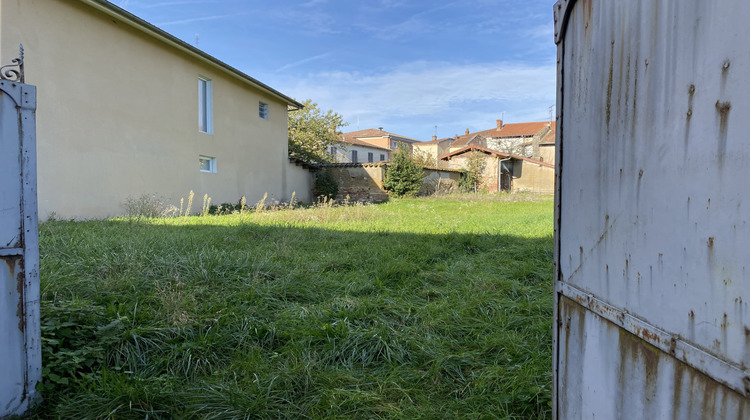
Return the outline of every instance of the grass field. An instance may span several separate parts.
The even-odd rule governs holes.
[[[45,400],[35,417],[87,419],[170,418],[222,419],[227,418],[465,418],[550,418],[551,406],[552,254],[552,200],[514,202],[485,196],[482,200],[404,199],[377,205],[301,209],[220,216],[78,222],[52,220],[41,225],[42,315]]]

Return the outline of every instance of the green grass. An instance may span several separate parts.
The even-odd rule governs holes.
[[[402,199],[379,205],[301,209],[231,215],[165,219],[88,221],[51,221],[41,225],[42,315],[45,373],[44,402],[34,416],[41,418],[185,418],[208,419],[243,418],[415,418],[436,419],[551,418],[552,204],[550,200],[513,202],[489,197],[473,201],[442,199]]]

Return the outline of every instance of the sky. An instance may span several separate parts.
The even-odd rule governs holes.
[[[325,111],[332,110],[341,115],[348,124],[342,132],[382,127],[385,131],[420,140],[430,140],[435,133],[440,138],[492,128],[501,117],[507,123],[548,120],[555,101],[556,47],[553,41],[553,0],[276,0],[110,0],[115,4],[300,102],[309,98]]]

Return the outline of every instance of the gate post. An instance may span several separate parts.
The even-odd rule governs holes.
[[[9,65],[0,67],[0,262],[0,352],[0,418],[26,413],[39,399],[35,386],[41,379],[40,289],[39,284],[38,219],[37,213],[36,132],[35,122],[36,100],[36,87],[24,83],[23,66],[23,46],[19,56]]]

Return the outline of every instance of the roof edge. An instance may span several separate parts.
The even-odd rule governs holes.
[[[296,109],[302,109],[304,106],[294,99],[278,91],[237,69],[201,50],[185,42],[139,17],[117,6],[106,0],[80,0],[81,2],[110,16],[122,21],[130,26],[166,43],[188,54],[218,68],[231,75],[281,100],[290,106]]]

